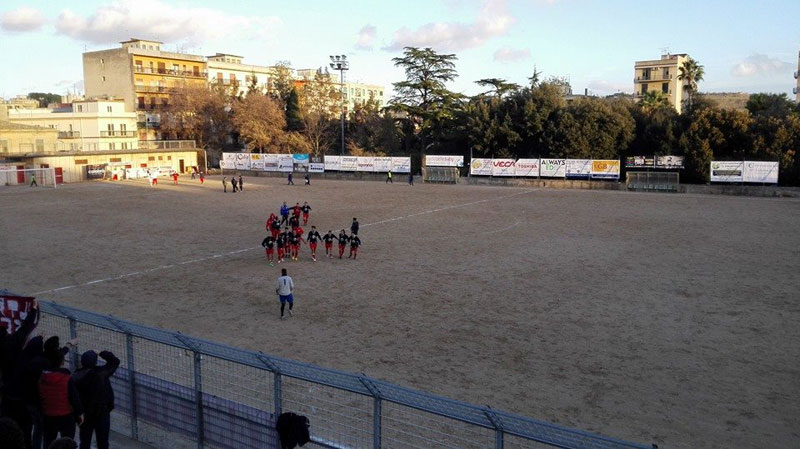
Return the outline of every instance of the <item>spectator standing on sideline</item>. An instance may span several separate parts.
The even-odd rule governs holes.
[[[235,193],[237,192],[237,184],[236,177],[234,176],[231,177],[232,192]]]
[[[355,217],[354,216],[351,226],[350,231],[351,229],[351,234],[355,235],[358,234],[359,228],[359,223]]]
[[[79,430],[80,440],[80,449],[90,449],[93,432],[96,439],[97,449],[109,449],[110,414],[114,407],[114,393],[109,378],[115,373],[121,362],[111,351],[101,351],[98,356],[106,362],[103,366],[97,366],[98,355],[93,349],[83,353],[81,357],[81,368],[74,373],[72,377],[78,392],[80,401],[84,408],[84,421]]]
[[[392,176],[392,172],[390,171],[388,172],[387,173],[387,177],[385,182],[388,183],[393,183]]]
[[[293,180],[293,173],[291,172],[289,172],[287,177],[288,181],[287,185],[294,185]]]
[[[307,174],[306,173],[304,177],[305,183],[305,185],[310,186],[310,176]]]
[[[410,173],[408,179],[408,184],[412,186],[414,185],[414,181],[413,174]]]
[[[205,180],[204,172],[200,172],[199,175],[200,183],[203,184],[204,184],[204,178]]]
[[[279,296],[281,304],[281,319],[284,319],[284,309],[287,301],[289,304],[289,315],[293,317],[293,296],[294,286],[292,278],[288,276],[287,269],[281,269],[281,276],[277,279],[276,292]]]
[[[228,182],[227,181],[227,177],[223,177],[222,181],[223,187],[223,192],[226,193],[227,191],[227,186]]]
[[[63,367],[64,357],[62,352],[48,352],[48,357],[50,364],[42,373],[39,380],[39,393],[41,401],[43,417],[43,439],[44,447],[48,447],[58,436],[74,438],[76,422],[79,426],[83,421],[83,411],[78,392],[69,370]]]
[[[194,180],[196,176],[197,172],[197,171],[196,167],[192,167],[191,172],[191,179]]]
[[[36,177],[35,173],[32,173],[31,176],[31,182],[30,187],[37,186],[38,186],[36,179]]]
[[[238,187],[240,192],[243,191],[243,179],[241,175],[239,175],[238,178]]]
[[[173,184],[176,185],[178,184],[178,176],[179,176],[177,171],[174,171],[172,176],[173,178]]]

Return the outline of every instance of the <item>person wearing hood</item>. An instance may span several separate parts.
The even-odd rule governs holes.
[[[44,447],[48,447],[57,438],[59,434],[63,437],[74,438],[76,422],[79,426],[83,421],[83,409],[78,392],[69,369],[63,367],[64,355],[59,351],[48,350],[48,345],[46,341],[44,350],[50,364],[42,373],[39,379],[38,388],[43,418],[43,437]]]
[[[84,422],[79,429],[80,439],[80,449],[90,449],[93,432],[96,438],[97,449],[109,449],[110,414],[114,407],[114,393],[109,378],[115,373],[121,362],[111,351],[101,351],[98,356],[105,361],[105,365],[97,366],[98,355],[93,349],[83,353],[81,357],[81,368],[71,375],[79,394],[80,400],[84,407]]]
[[[28,420],[28,414],[21,397],[17,372],[17,368],[21,359],[26,341],[38,322],[39,312],[38,302],[34,300],[32,308],[27,314],[20,327],[12,334],[8,334],[5,327],[0,327],[0,373],[3,379],[2,392],[2,403],[0,403],[0,416],[5,416],[15,420],[21,428]]]

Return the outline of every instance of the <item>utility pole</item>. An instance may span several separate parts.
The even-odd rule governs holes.
[[[346,91],[344,81],[344,72],[349,69],[349,62],[346,58],[346,55],[330,55],[331,60],[330,67],[334,70],[340,71],[340,82],[341,104],[341,154],[344,155],[345,143],[345,101]]]

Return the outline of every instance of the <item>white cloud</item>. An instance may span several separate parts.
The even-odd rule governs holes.
[[[61,34],[83,41],[101,44],[114,43],[130,38],[155,39],[170,43],[179,43],[193,45],[200,45],[207,41],[224,38],[251,39],[270,37],[283,22],[277,17],[250,15],[232,15],[210,8],[177,7],[158,0],[120,0],[100,6],[88,17],[80,16],[67,9],[62,11],[56,22],[56,30]]]
[[[367,50],[372,50],[375,41],[377,36],[377,30],[375,26],[371,25],[367,25],[362,27],[358,34],[356,44],[356,49]]]
[[[780,60],[776,58],[772,58],[764,54],[753,54],[731,68],[731,74],[736,77],[767,76],[778,74],[783,74],[790,73],[792,68],[792,64]]]
[[[423,25],[415,30],[404,27],[396,31],[392,43],[384,49],[391,51],[399,50],[406,46],[421,47],[431,47],[441,51],[455,51],[478,47],[494,37],[502,36],[506,34],[514,22],[514,18],[508,12],[505,0],[487,0],[479,12],[475,21],[467,23],[455,22],[434,22]]]
[[[531,58],[531,53],[530,49],[515,49],[508,47],[504,47],[499,49],[494,53],[493,57],[494,61],[506,63],[527,60]]]
[[[633,88],[632,84],[627,84],[614,82],[606,80],[593,80],[588,83],[588,88],[593,91],[597,93],[604,94],[611,94],[619,92],[629,93],[633,93]]]
[[[7,31],[18,32],[34,31],[39,29],[44,25],[45,21],[41,11],[32,8],[22,7],[5,13],[0,16],[0,28]]]

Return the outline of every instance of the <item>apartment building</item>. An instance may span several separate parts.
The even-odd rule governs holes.
[[[245,64],[241,61],[245,58],[240,56],[222,53],[216,53],[215,55],[207,57],[208,77],[208,84],[229,87],[234,95],[245,96],[251,86],[255,86],[256,89],[262,92],[266,92],[268,88],[270,80],[274,73],[274,67]]]
[[[208,86],[208,72],[206,60],[204,56],[171,52],[162,50],[163,42],[148,40],[132,39],[121,43],[120,48],[83,53],[85,93],[87,98],[107,97],[122,98],[127,111],[137,111],[138,131],[140,140],[155,140],[159,137],[160,113],[170,102],[170,97],[175,88],[185,86]]]
[[[384,95],[384,86],[380,85],[345,81],[344,86],[344,90],[345,108],[346,112],[352,111],[356,105],[362,105],[367,103],[371,98],[375,100],[379,108],[386,106],[386,101]],[[308,80],[312,80],[318,71],[318,69],[299,69],[295,72],[300,85]],[[325,72],[333,84],[340,90],[342,85],[336,74]]]
[[[669,98],[670,102],[680,114],[686,95],[684,87],[688,83],[678,79],[680,72],[680,66],[690,58],[687,54],[664,54],[660,59],[635,61],[634,94],[637,101],[644,97],[649,91],[659,91]]]

